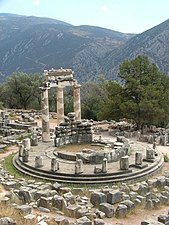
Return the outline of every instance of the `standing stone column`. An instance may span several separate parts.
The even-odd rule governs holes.
[[[75,120],[81,120],[81,106],[80,93],[80,89],[81,85],[76,85],[78,84],[74,85],[74,89],[73,93],[74,99],[74,108],[75,116]]]
[[[83,173],[83,161],[81,159],[77,159],[75,163],[75,174],[78,174]]]
[[[140,152],[136,152],[135,155],[135,165],[142,165],[142,159],[143,161],[142,157],[142,153]]]
[[[64,122],[64,102],[63,91],[63,87],[59,87],[59,85],[56,90],[58,91],[56,91],[57,97],[57,122],[58,126],[61,122]]]
[[[41,88],[42,91],[41,96],[41,102],[42,118],[42,141],[45,142],[49,142],[50,140],[50,136],[49,121],[49,111],[48,96],[48,88]]]
[[[129,168],[129,160],[128,155],[125,155],[127,156],[121,157],[120,162],[120,170],[128,170]]]
[[[103,173],[107,173],[107,158],[104,158],[102,164],[102,171]]]

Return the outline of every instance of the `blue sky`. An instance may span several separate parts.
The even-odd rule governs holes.
[[[74,25],[91,25],[98,26],[126,33],[140,33],[149,29],[163,22],[169,18],[169,0],[0,0],[0,13],[11,13],[18,14],[22,15],[47,17],[56,19],[64,21]]]

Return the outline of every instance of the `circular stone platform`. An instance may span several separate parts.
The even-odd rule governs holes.
[[[102,164],[83,164],[83,173],[75,174],[75,161],[70,159],[68,160],[63,158],[57,157],[57,149],[54,145],[52,141],[48,143],[40,143],[36,146],[32,147],[29,153],[29,161],[25,163],[22,161],[22,157],[19,157],[17,153],[13,159],[13,163],[16,168],[17,169],[24,174],[39,178],[45,179],[51,181],[64,183],[83,184],[99,184],[121,182],[142,179],[154,173],[159,170],[162,166],[163,162],[163,155],[156,150],[154,160],[144,160],[140,167],[135,167],[135,152],[137,151],[142,152],[144,159],[146,155],[146,147],[145,143],[131,142],[130,146],[129,159],[129,165],[130,165],[128,170],[120,170],[119,161],[115,162],[111,162],[107,163],[107,173],[100,172],[98,173],[94,173],[94,167],[101,168]],[[51,159],[55,157],[59,163],[59,170],[55,171],[56,172],[51,171]],[[40,168],[35,168],[35,156],[42,156],[43,160],[43,166]],[[68,153],[64,151],[66,155],[74,155],[73,150]],[[60,152],[63,150],[59,150]]]

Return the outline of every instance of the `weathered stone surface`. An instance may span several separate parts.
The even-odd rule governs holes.
[[[59,225],[69,225],[69,223],[68,219],[63,216],[57,215],[58,216],[54,217],[54,221]]]
[[[114,208],[111,204],[107,203],[101,203],[99,206],[99,210],[103,212],[104,212],[106,217],[110,218],[114,216]]]
[[[66,215],[70,217],[76,218],[77,212],[81,207],[79,206],[74,205],[70,205],[66,207],[64,212],[65,214]]]
[[[145,206],[145,209],[149,209],[147,210],[152,209],[154,208],[154,205],[151,199],[148,199]]]
[[[169,200],[168,197],[164,196],[165,195],[160,195],[159,198],[161,204],[163,205],[167,205]]]
[[[57,182],[56,182],[52,184],[52,189],[58,191],[56,190],[60,190],[59,189],[61,186],[62,185]]]
[[[139,186],[138,193],[140,195],[144,196],[148,193],[150,192],[150,187],[147,185],[140,184]]]
[[[76,225],[92,225],[92,221],[85,216],[84,217],[77,219],[75,223],[73,224]]]
[[[88,209],[84,207],[85,208],[82,208],[78,209],[76,213],[76,217],[77,219],[83,217],[84,216],[88,216],[89,212],[89,210]]]
[[[33,214],[27,214],[29,215],[25,215],[24,218],[28,223],[33,224],[36,222],[36,216]]]
[[[92,192],[90,197],[90,201],[94,206],[98,206],[101,204],[99,203],[103,203],[107,202],[107,198],[105,194],[101,192]]]
[[[119,204],[116,209],[115,214],[116,217],[121,218],[125,218],[128,212],[127,207],[126,205],[120,204]]]
[[[149,219],[147,220],[145,220],[141,222],[141,225],[162,225],[163,223],[153,220]]]
[[[32,207],[28,205],[20,205],[22,206],[17,206],[16,209],[20,211],[23,215],[27,215],[32,213]]]
[[[100,219],[96,218],[98,219],[94,219],[94,225],[105,225],[105,224],[104,220]]]
[[[157,178],[156,187],[160,189],[164,189],[164,187],[166,184],[166,178],[163,176]]]
[[[23,188],[19,190],[18,194],[21,200],[25,203],[30,203],[32,201],[32,197],[29,189],[27,188]]]
[[[51,209],[52,203],[52,197],[47,197],[49,198],[44,197],[40,197],[42,198],[38,199],[37,204],[38,207],[43,207],[44,208]]]
[[[113,191],[112,191],[107,194],[107,202],[111,204],[115,204],[120,202],[122,199],[122,192],[121,192],[117,190]]]
[[[160,201],[157,197],[156,199],[152,199],[152,200],[154,207],[155,208],[159,208],[160,206]]]
[[[158,221],[164,224],[165,224],[169,222],[169,215],[159,215],[158,217]]]
[[[17,225],[17,224],[12,218],[6,217],[2,217],[4,218],[0,218],[0,224],[3,225]]]
[[[130,200],[124,200],[126,201],[122,201],[121,204],[128,206],[127,207],[128,212],[132,211],[135,207],[134,203]]]
[[[52,206],[62,211],[66,208],[67,205],[66,201],[63,196],[57,195],[55,195],[52,200]]]
[[[75,196],[70,192],[66,192],[68,193],[63,194],[63,196],[67,202],[71,204],[75,204]]]

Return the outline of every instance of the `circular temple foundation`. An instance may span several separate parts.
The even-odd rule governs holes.
[[[44,143],[40,142],[37,146],[31,146],[31,150],[16,154],[13,160],[13,163],[17,170],[18,170],[24,174],[39,178],[45,179],[51,181],[63,183],[80,184],[101,184],[123,182],[142,179],[155,173],[162,167],[163,161],[163,155],[159,152],[151,148],[143,143],[134,141],[132,142],[122,137],[117,137],[116,141],[113,137],[107,139],[100,136],[97,136],[92,143],[84,144],[71,144],[60,147],[54,146],[53,142]]]

